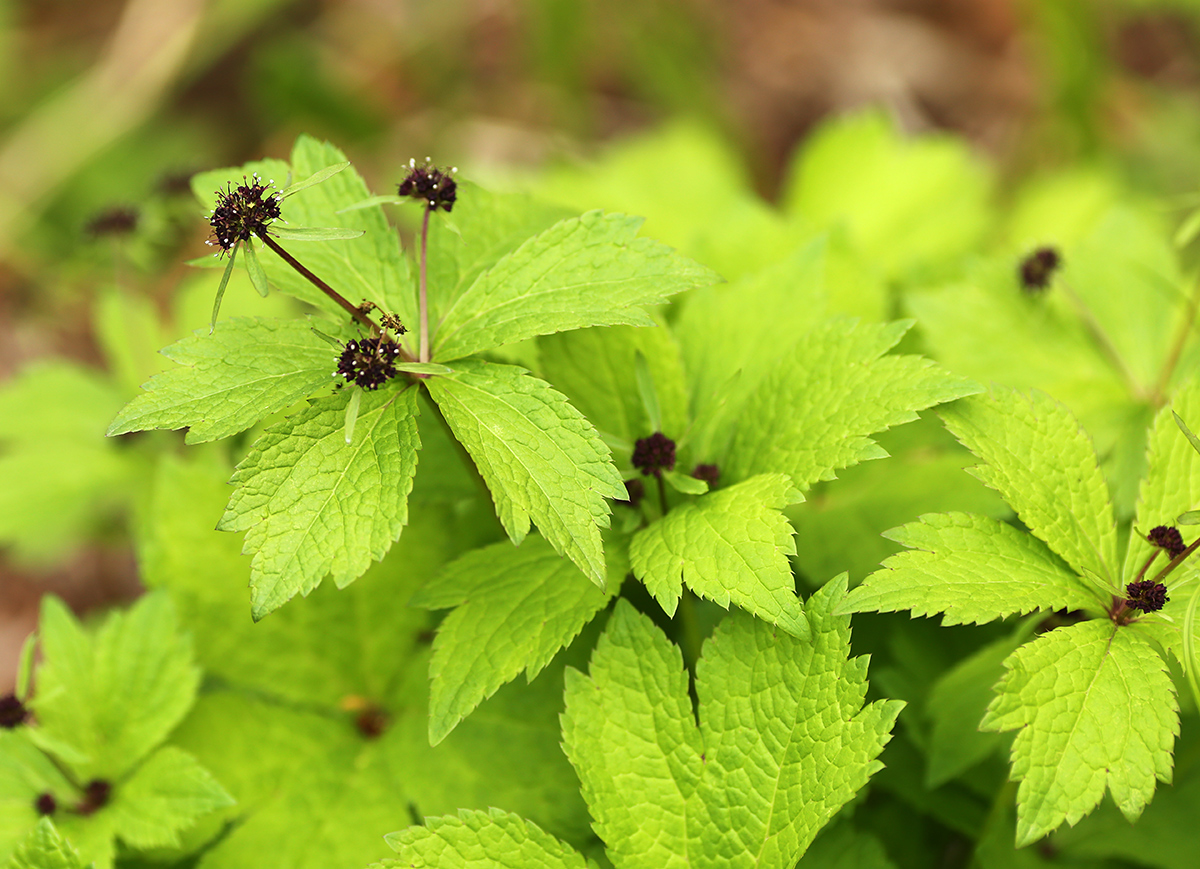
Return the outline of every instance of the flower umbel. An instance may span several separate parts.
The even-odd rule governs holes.
[[[243,178],[244,183],[235,188],[230,183],[224,192],[218,192],[217,205],[209,219],[214,235],[207,243],[211,245],[218,245],[224,253],[230,252],[239,242],[248,240],[253,236],[261,237],[271,221],[279,217],[281,213],[278,193],[268,193],[270,183],[263,185],[256,173],[251,180]]]
[[[648,437],[636,440],[630,462],[644,474],[660,477],[663,471],[672,471],[675,465],[676,443],[661,432],[656,432]]]
[[[12,693],[0,697],[0,728],[12,729],[27,721],[29,716],[28,711],[24,704]]]
[[[1182,553],[1187,548],[1177,527],[1167,526],[1156,526],[1147,535],[1147,540],[1152,544],[1167,551],[1169,557],[1174,558]]]
[[[393,362],[402,354],[399,345],[386,338],[368,338],[349,341],[340,356],[336,375],[341,374],[347,382],[353,382],[364,389],[375,390],[379,385],[396,376],[397,372]]]
[[[1138,609],[1145,613],[1155,612],[1162,609],[1169,600],[1166,588],[1163,584],[1149,580],[1143,580],[1129,583],[1126,588],[1127,598],[1124,604],[1132,609]]]
[[[398,186],[398,195],[411,197],[426,202],[429,210],[435,210],[439,207],[449,213],[457,199],[456,183],[453,176],[457,169],[442,170],[430,164],[428,157],[424,165],[417,165],[415,159],[410,160],[410,172]]]
[[[1050,247],[1040,247],[1029,254],[1021,263],[1019,269],[1019,276],[1021,285],[1026,291],[1033,292],[1044,290],[1049,284],[1054,272],[1061,266],[1061,258],[1058,252]]]

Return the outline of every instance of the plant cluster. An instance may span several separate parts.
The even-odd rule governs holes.
[[[1163,230],[1113,193],[1089,214],[1057,211],[1039,187],[1003,218],[991,211],[988,174],[951,140],[902,141],[877,115],[831,125],[801,155],[779,211],[766,209],[694,131],[678,129],[591,172],[543,179],[540,198],[493,194],[425,161],[410,162],[393,195],[374,196],[337,148],[302,136],[289,158],[195,175],[223,267],[208,325],[162,350],[174,366],[155,374],[110,423],[110,474],[136,480],[130,522],[148,595],[89,630],[49,598],[16,695],[0,704],[0,858],[13,866],[420,866],[865,866],[1190,865],[1190,829],[1163,829],[1196,803],[1195,771],[1172,760],[1196,695],[1196,548],[1186,529],[1200,520],[1200,386],[1196,382],[1195,306]],[[54,385],[94,419],[108,412],[114,389],[62,365],[32,372],[0,396],[0,409]],[[564,207],[620,189],[676,249],[640,235],[641,218]],[[220,319],[225,291],[250,289],[306,305]],[[383,207],[419,208],[408,256]],[[84,441],[79,421],[46,418],[39,437]],[[36,453],[30,434],[0,422],[10,455]],[[943,629],[885,613],[942,614]]]

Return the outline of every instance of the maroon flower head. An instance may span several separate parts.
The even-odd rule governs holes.
[[[104,779],[95,779],[88,783],[84,790],[84,795],[76,810],[80,815],[90,815],[107,804],[111,796],[112,784]]]
[[[652,475],[661,477],[662,471],[669,471],[674,469],[676,445],[674,441],[667,437],[661,431],[636,441],[630,462],[645,475]]]
[[[1165,586],[1160,583],[1149,580],[1128,583],[1126,590],[1127,594],[1126,605],[1132,609],[1137,609],[1147,613],[1154,612],[1162,609],[1169,600]]]
[[[691,475],[692,477],[706,482],[710,488],[715,487],[719,479],[719,470],[717,464],[708,463],[696,464],[696,466]]]
[[[353,382],[365,389],[373,390],[397,374],[394,362],[400,354],[400,347],[394,341],[378,338],[369,338],[349,341],[340,356],[337,371],[334,376],[341,375],[348,382]]]
[[[270,222],[281,215],[278,193],[268,193],[270,185],[263,185],[255,174],[252,181],[245,179],[243,184],[234,189],[229,183],[224,192],[218,191],[217,207],[213,210],[209,221],[214,233],[207,243],[220,246],[223,252],[231,251],[238,242],[248,240],[251,236],[263,234]]]
[[[139,219],[139,213],[135,208],[119,206],[107,209],[95,215],[86,225],[86,233],[93,238],[97,238],[105,236],[120,236],[132,234],[136,230]]]
[[[49,791],[39,795],[36,799],[34,805],[36,811],[43,816],[53,814],[57,808],[57,802],[53,795]]]
[[[1186,548],[1180,532],[1177,528],[1169,526],[1155,526],[1147,536],[1147,540],[1152,544],[1167,551],[1169,557],[1174,558],[1182,553]]]
[[[0,728],[11,729],[17,727],[28,719],[29,714],[27,709],[21,701],[12,693],[0,697]]]
[[[425,202],[430,210],[435,210],[439,207],[449,213],[456,201],[456,183],[453,176],[457,169],[442,170],[434,167],[427,157],[424,165],[417,165],[415,159],[409,161],[410,171],[403,181],[398,186],[398,194],[420,200]]]
[[[1048,285],[1053,274],[1061,265],[1061,258],[1058,252],[1050,247],[1040,247],[1029,254],[1021,263],[1019,269],[1019,276],[1021,285],[1026,291],[1033,292],[1044,290]]]

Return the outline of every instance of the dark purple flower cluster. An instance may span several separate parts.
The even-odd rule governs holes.
[[[136,230],[139,220],[139,213],[135,208],[118,206],[108,209],[97,214],[87,223],[86,231],[89,236],[96,238],[107,236],[120,236],[132,234]]]
[[[1165,586],[1151,580],[1142,580],[1136,582],[1128,583],[1126,590],[1127,594],[1126,605],[1132,609],[1137,609],[1147,613],[1158,611],[1170,600]]]
[[[94,779],[85,786],[83,798],[76,808],[78,814],[87,816],[102,808],[108,803],[111,796],[112,784],[108,781],[101,779]]]
[[[12,729],[25,722],[30,717],[26,706],[12,693],[0,697],[0,728]]]
[[[656,433],[636,441],[631,459],[633,466],[641,471],[643,475],[652,475],[661,477],[662,472],[673,470],[676,459],[676,445],[674,441],[666,436],[661,432]]]
[[[42,815],[52,815],[57,809],[57,802],[52,793],[44,792],[37,797],[34,804],[35,810]]]
[[[1055,249],[1048,247],[1039,247],[1023,259],[1019,267],[1019,277],[1022,287],[1027,291],[1037,291],[1044,290],[1048,285],[1053,274],[1061,265],[1061,257]]]
[[[430,165],[427,158],[425,165],[417,165],[415,160],[410,160],[410,170],[407,176],[398,186],[398,195],[425,201],[431,211],[440,207],[449,213],[456,201],[457,186],[453,177],[454,169],[445,171]]]
[[[691,475],[692,477],[706,482],[710,488],[715,487],[719,479],[719,470],[717,464],[707,463],[702,463],[696,465]]]
[[[218,191],[217,207],[213,211],[209,221],[213,231],[213,237],[206,243],[220,246],[223,252],[228,252],[240,241],[245,241],[264,232],[270,221],[279,217],[281,213],[279,197],[274,193],[268,193],[269,185],[262,184],[256,174],[251,182],[243,178],[245,183],[235,188],[228,184],[225,192]]]
[[[399,345],[390,340],[377,338],[349,341],[340,356],[337,371],[348,382],[353,382],[365,389],[373,390],[397,374],[394,362],[401,352]]]
[[[1167,551],[1169,557],[1174,558],[1182,553],[1187,548],[1177,527],[1165,526],[1156,526],[1147,535],[1147,540],[1152,544]]]

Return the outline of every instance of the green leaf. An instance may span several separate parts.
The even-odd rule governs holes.
[[[231,250],[215,295],[209,323],[209,334],[214,333],[220,309],[227,286],[234,267],[234,262],[237,251],[242,244],[238,243]],[[198,265],[193,262],[189,264]]]
[[[276,238],[283,240],[308,241],[322,241],[345,240],[359,238],[365,234],[365,230],[336,227],[283,226],[276,224],[272,224],[270,234]]]
[[[189,754],[177,748],[167,746],[152,754],[120,788],[119,799],[112,804],[115,831],[122,840],[137,849],[180,845],[179,833],[192,826],[200,817],[218,809],[232,805],[234,801],[208,771]]]
[[[587,420],[550,386],[517,367],[466,361],[453,375],[428,379],[427,386],[454,433],[472,457],[491,492],[500,521],[515,544],[524,539],[532,520],[556,551],[568,556],[597,586],[605,584],[605,568],[599,528],[609,526],[609,508],[603,498],[625,498],[624,485],[609,457],[609,451]]]
[[[795,587],[788,557],[795,553],[791,526],[780,510],[801,498],[783,474],[764,474],[705,496],[676,509],[634,536],[629,552],[634,573],[671,617],[675,613],[684,583],[697,594],[727,608],[731,602],[801,638],[808,637],[808,626]]]
[[[459,180],[453,214],[454,226],[447,223],[450,216],[444,213],[431,216],[428,235],[427,266],[431,323],[440,322],[445,311],[486,271],[532,236],[544,231],[557,222],[579,213],[546,204],[525,195],[493,193],[468,181]],[[396,198],[396,202],[412,202],[407,198]]]
[[[648,619],[621,600],[593,656],[588,677],[569,670],[563,724],[564,747],[579,775],[597,830],[617,867],[792,867],[824,824],[882,767],[877,759],[902,704],[893,700],[864,706],[866,660],[849,658],[849,620],[829,615],[833,602],[845,592],[845,576],[820,589],[808,603],[812,637],[804,642],[739,612],[724,619],[704,646],[696,671],[700,727],[696,726],[680,651]]]
[[[328,166],[315,172],[308,177],[285,188],[279,192],[278,197],[284,198],[307,188],[321,183],[344,170],[350,165],[349,161],[342,161]]]
[[[438,577],[414,596],[409,605],[435,609],[456,607],[440,624],[430,665],[431,689],[429,720],[429,743],[436,745],[483,700],[524,670],[527,682],[533,680],[559,650],[566,646],[619,589],[626,569],[614,570],[610,564],[607,591],[602,591],[539,536],[516,548],[506,542],[475,550],[449,565]]]
[[[364,396],[352,445],[344,439],[345,407],[350,397],[344,394],[315,400],[308,408],[267,429],[231,477],[237,488],[218,527],[227,531],[248,531],[243,551],[251,555],[251,611],[256,621],[299,593],[307,596],[330,572],[339,588],[348,585],[388,551],[408,520],[407,499],[412,486],[420,440],[417,430],[416,389],[408,388],[400,391],[382,390]]]
[[[336,354],[312,329],[308,320],[279,320],[235,318],[224,324],[221,331],[207,336],[199,332],[164,349],[162,353],[183,367],[159,374],[145,384],[145,391],[122,409],[107,431],[109,436],[147,429],[175,429],[188,427],[186,443],[199,443],[229,436],[246,429],[264,417],[285,409],[329,385],[337,363]]]
[[[483,274],[448,308],[434,339],[433,360],[443,362],[534,336],[598,325],[654,325],[642,306],[658,304],[684,289],[716,281],[716,275],[656,242],[636,237],[640,219],[591,211],[581,217],[563,221],[531,239]]]
[[[675,490],[687,495],[701,495],[707,493],[709,488],[706,482],[697,478],[674,471],[670,471],[662,473],[662,479]]]
[[[1110,593],[1118,588],[1115,522],[1107,484],[1099,468],[1091,442],[1068,410],[1049,396],[1036,390],[1028,396],[997,386],[989,394],[961,402],[940,412],[948,429],[985,464],[971,469],[971,473],[1003,496],[1033,533],[1102,593]]]
[[[13,853],[5,865],[7,869],[85,869],[85,865],[69,842],[60,835],[49,818],[42,818],[35,827]]]
[[[910,610],[915,617],[944,613],[943,624],[980,623],[1040,609],[1100,609],[1107,604],[1040,540],[1003,522],[963,513],[927,514],[921,520],[887,532],[885,536],[911,549],[889,558],[857,588],[853,589],[837,611],[843,613]]]
[[[836,822],[832,826],[825,828],[813,843],[798,865],[798,869],[896,869],[895,865],[888,857],[886,852],[876,837],[869,832],[857,828],[849,822]]]
[[[1170,408],[1164,408],[1157,414],[1149,436],[1148,449],[1148,471],[1140,486],[1136,510],[1136,517],[1126,553],[1122,580],[1126,583],[1132,581],[1140,568],[1157,549],[1146,540],[1145,535],[1158,525],[1195,524],[1180,517],[1200,507],[1200,450],[1184,420],[1191,419],[1200,422],[1200,384],[1192,381],[1173,396]],[[1151,576],[1168,562],[1164,553],[1158,556],[1159,562],[1150,572]]]
[[[110,613],[94,638],[88,636],[63,603],[50,595],[43,599],[40,630],[44,662],[37,674],[38,691],[33,703],[41,732],[78,753],[78,762],[68,761],[78,780],[119,779],[148,754],[165,738],[191,707],[201,675],[193,663],[191,639],[178,632],[172,603],[164,593],[144,595],[129,611]]]
[[[260,296],[265,298],[269,293],[267,277],[251,242],[247,241],[241,244],[240,248],[243,252],[244,260],[251,283]]]
[[[77,792],[74,786],[52,759],[36,747],[30,738],[32,727],[23,727],[15,729],[0,729],[0,865],[19,843],[38,823],[40,815],[34,803],[41,794],[48,793],[60,800],[68,802],[74,799]]]
[[[383,866],[416,865],[470,869],[589,869],[585,858],[532,823],[496,808],[485,811],[462,810],[455,816],[427,818],[424,826],[414,826],[385,836],[385,842],[399,854],[403,863],[385,859]]]
[[[679,351],[667,326],[652,328],[617,327],[568,332],[541,337],[538,342],[542,372],[602,432],[629,443],[660,430],[678,440],[687,429],[687,396],[685,375]],[[661,415],[661,430],[654,427],[640,398],[635,363],[638,354],[644,355],[649,374],[653,379]]]
[[[973,393],[978,387],[935,366],[931,361],[915,356],[884,355],[906,333],[910,323],[860,324],[844,320],[832,320],[806,333],[755,387],[731,424],[735,429],[728,455],[720,464],[723,479],[743,480],[757,473],[779,472],[788,474],[802,493],[818,480],[834,479],[836,470],[887,454],[867,435],[917,419],[916,411]]]
[[[1107,789],[1126,818],[1135,821],[1153,795],[1156,780],[1171,781],[1171,750],[1179,726],[1175,689],[1160,657],[1145,639],[1104,619],[1056,629],[1021,647],[1004,663],[1007,670],[980,728],[1000,731],[1019,730],[1012,751],[1012,778],[1021,782],[1018,791],[1017,847],[1029,844],[1065,822],[1073,824],[1097,806]]]
[[[933,727],[928,742],[928,762],[925,779],[927,788],[934,789],[949,781],[996,752],[1005,740],[1000,734],[980,731],[979,725],[992,698],[992,687],[1003,675],[1002,663],[1026,637],[1028,630],[1020,630],[1010,636],[988,644],[946,671],[935,683],[928,696],[927,713]]]
[[[98,372],[61,360],[34,363],[0,386],[0,498],[0,545],[10,548],[11,555],[25,561],[60,561],[84,538],[113,521],[113,513],[139,492],[139,457],[103,440],[102,431],[122,403],[122,395]]]

